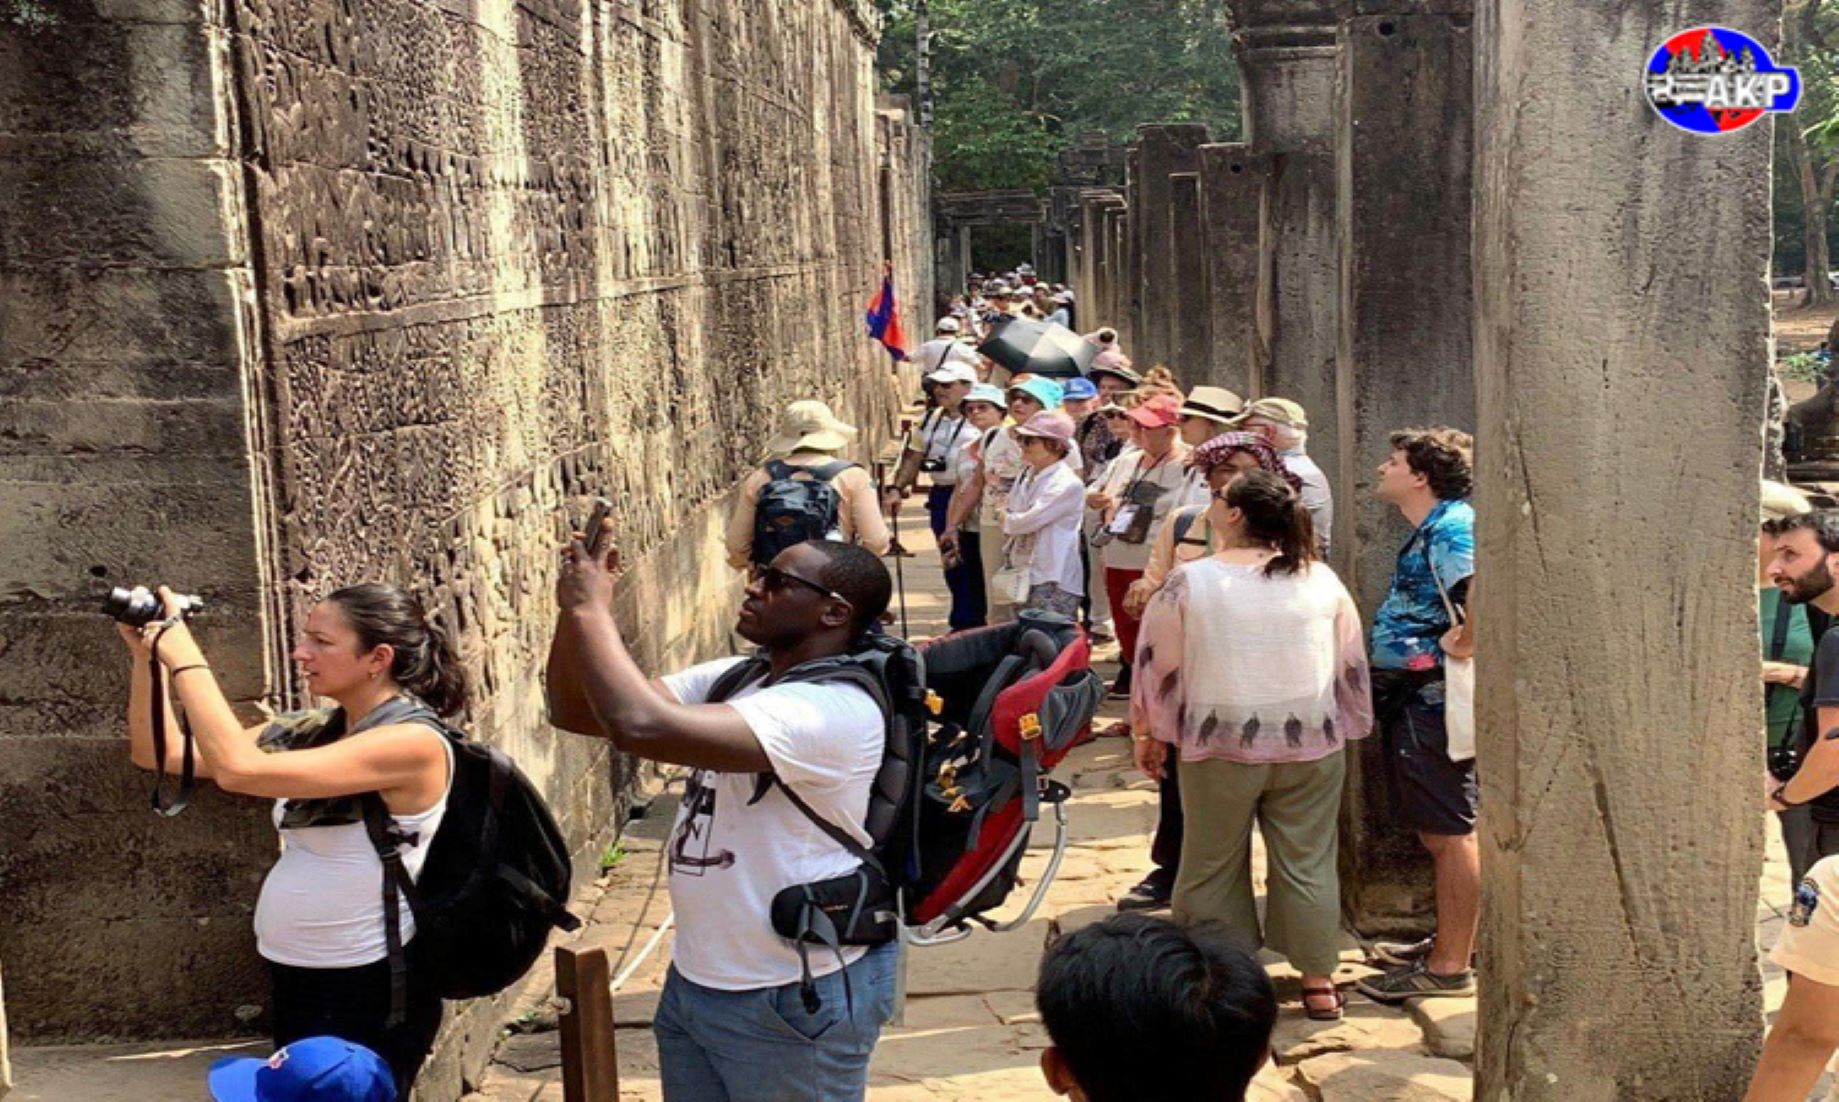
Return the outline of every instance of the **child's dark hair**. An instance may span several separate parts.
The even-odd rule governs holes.
[[[1238,476],[1223,491],[1222,498],[1227,505],[1238,509],[1244,514],[1247,536],[1276,548],[1280,553],[1265,566],[1266,577],[1297,574],[1317,559],[1312,519],[1296,491],[1279,475],[1263,470],[1252,470]]]
[[[1041,963],[1035,999],[1051,1040],[1089,1102],[1185,1102],[1192,1099],[1241,1100],[1268,1053],[1278,1005],[1266,971],[1217,924],[1181,926],[1160,917],[1123,913],[1069,934],[1050,945]]]
[[[466,709],[469,693],[468,680],[445,629],[427,616],[419,599],[401,588],[387,583],[364,583],[339,589],[327,598],[337,606],[357,635],[364,652],[386,644],[395,649],[389,675],[400,687],[415,695],[441,716],[453,716]]]

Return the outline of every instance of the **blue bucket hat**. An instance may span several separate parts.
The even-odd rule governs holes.
[[[1009,394],[1019,390],[1041,403],[1045,410],[1055,409],[1062,404],[1064,392],[1060,383],[1050,379],[1037,376],[1009,387]]]
[[[323,1036],[304,1039],[285,1046],[267,1058],[227,1058],[216,1062],[209,1071],[208,1086],[216,1102],[395,1102],[398,1096],[393,1074],[382,1058],[367,1048],[339,1038]]]
[[[1097,398],[1099,394],[1097,387],[1089,379],[1082,377],[1077,377],[1066,380],[1063,387],[1063,399],[1067,401],[1087,400]]]

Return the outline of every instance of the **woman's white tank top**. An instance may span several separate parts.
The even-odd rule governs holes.
[[[265,879],[258,901],[254,923],[259,955],[278,964],[306,968],[348,968],[371,964],[388,957],[382,894],[383,867],[362,822],[281,830],[282,854]],[[415,842],[400,849],[404,867],[412,879],[418,879],[430,845],[443,820],[451,792],[454,766],[452,747],[443,736],[448,762],[448,782],[435,806],[413,816],[391,816],[405,837],[413,835]],[[402,941],[406,945],[414,935],[414,920],[405,898],[399,907]],[[279,830],[285,800],[276,800],[273,815]]]

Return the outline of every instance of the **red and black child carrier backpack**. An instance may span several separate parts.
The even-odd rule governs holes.
[[[861,868],[842,878],[782,889],[772,905],[774,929],[804,947],[878,944],[897,937],[903,924],[915,942],[955,939],[969,932],[972,921],[996,930],[1026,921],[1045,893],[1065,845],[1064,787],[1047,775],[1069,751],[1089,736],[1091,720],[1104,696],[1104,684],[1090,669],[1090,645],[1083,633],[1065,617],[1026,610],[1012,623],[950,635],[916,646],[883,634],[870,635],[857,654],[807,663],[783,674],[777,682],[841,682],[856,684],[877,701],[888,718],[887,739],[864,825],[874,844],[868,848],[814,811],[772,774],[762,774],[753,799],[787,798],[820,829],[861,860]],[[1058,835],[1052,861],[1021,917],[1000,925],[986,915],[1004,903],[1018,883],[1018,869],[1044,802],[1055,807]],[[720,702],[769,675],[764,656],[730,669],[712,688],[707,700]]]

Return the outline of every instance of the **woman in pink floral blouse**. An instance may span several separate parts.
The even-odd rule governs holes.
[[[1222,551],[1177,567],[1148,606],[1136,658],[1131,720],[1138,766],[1159,779],[1167,743],[1177,746],[1186,829],[1173,903],[1177,918],[1222,921],[1252,941],[1283,953],[1303,975],[1305,1010],[1312,1019],[1336,1020],[1343,1001],[1331,978],[1338,962],[1340,901],[1337,868],[1337,824],[1345,774],[1345,744],[1369,735],[1372,725],[1368,664],[1358,610],[1338,575],[1315,558],[1313,527],[1295,489],[1278,475],[1252,470],[1216,492],[1208,514]],[[1261,930],[1251,880],[1251,832],[1255,823],[1265,838],[1269,868],[1267,919]]]

